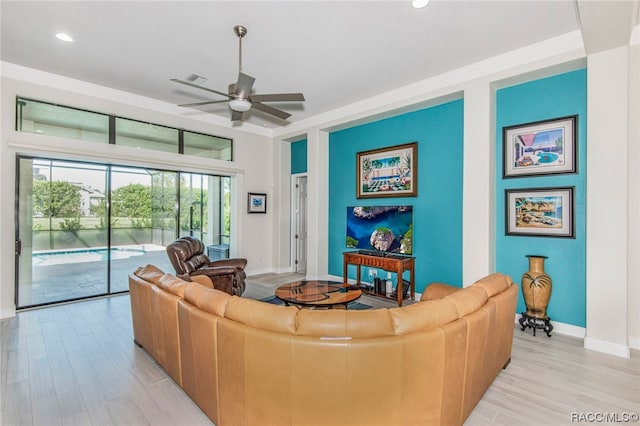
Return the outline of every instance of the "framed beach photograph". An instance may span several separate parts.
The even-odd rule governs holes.
[[[363,198],[417,196],[417,142],[373,150],[360,152],[356,154],[357,186],[356,198]]]
[[[521,236],[531,236],[554,237],[574,238],[574,230],[573,187],[556,188],[512,189],[505,190],[505,199],[506,235]]]
[[[503,128],[503,178],[566,173],[574,173],[578,170],[576,166],[577,140],[577,115],[555,119],[512,126]]]
[[[248,193],[248,213],[266,213],[267,205],[267,195],[262,193]]]

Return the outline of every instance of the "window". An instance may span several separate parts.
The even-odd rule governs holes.
[[[179,136],[179,131],[176,129],[138,121],[121,118],[116,118],[116,132],[115,145],[121,145],[175,153],[179,152],[178,148]]]
[[[184,131],[184,154],[229,161],[232,161],[231,150],[231,140],[224,138],[186,131]]]
[[[18,98],[16,115],[18,131],[83,140],[92,142],[109,143],[109,116],[82,110],[41,102]]]
[[[205,134],[104,114],[18,97],[16,101],[16,131],[27,132],[93,142],[106,143],[195,156],[228,161],[232,161],[232,139]],[[179,143],[182,137],[183,143]]]

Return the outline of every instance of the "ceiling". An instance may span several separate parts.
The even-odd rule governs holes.
[[[238,40],[232,28],[240,23],[249,29],[243,43],[242,71],[256,78],[254,93],[304,92],[306,103],[269,103],[292,114],[286,122],[253,110],[245,114],[245,122],[269,128],[275,128],[320,114],[499,54],[580,29],[579,9],[573,0],[535,1],[520,0],[502,1],[467,1],[434,0],[424,9],[413,9],[408,1],[212,1],[137,1],[115,2],[91,1],[1,1],[1,60],[176,104],[221,99],[220,96],[169,82],[171,78],[184,78],[193,73],[206,77],[204,86],[223,92],[238,76]],[[230,108],[224,103],[198,108],[202,111],[230,119]],[[60,42],[54,35],[64,31],[76,40],[72,43]],[[186,115],[202,115],[199,111],[184,109]]]

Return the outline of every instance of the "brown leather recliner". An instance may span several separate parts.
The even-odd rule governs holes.
[[[226,259],[211,261],[204,252],[205,246],[199,239],[187,236],[188,237],[182,237],[171,243],[166,247],[166,251],[171,262],[176,271],[176,275],[184,277],[187,276],[204,275],[210,278],[213,282],[215,288],[232,295],[240,296],[244,291],[246,274],[244,269],[248,260],[241,258]]]

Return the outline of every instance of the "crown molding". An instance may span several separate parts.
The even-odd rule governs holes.
[[[493,57],[377,95],[310,118],[293,123],[286,128],[274,129],[274,137],[283,138],[294,137],[312,128],[327,129],[343,128],[368,118],[377,119],[427,107],[455,97],[461,97],[466,83],[480,79],[485,79],[490,83],[520,74],[531,72],[541,68],[548,68],[559,64],[573,62],[586,56],[583,40],[579,30],[565,34]]]
[[[108,101],[124,104],[171,115],[187,120],[193,120],[202,122],[227,129],[231,129],[235,132],[244,132],[269,137],[273,137],[273,130],[247,123],[243,123],[240,127],[221,117],[190,108],[179,107],[170,103],[91,83],[7,62],[1,61],[0,66],[0,76],[30,83],[54,88],[82,95],[94,97]]]

